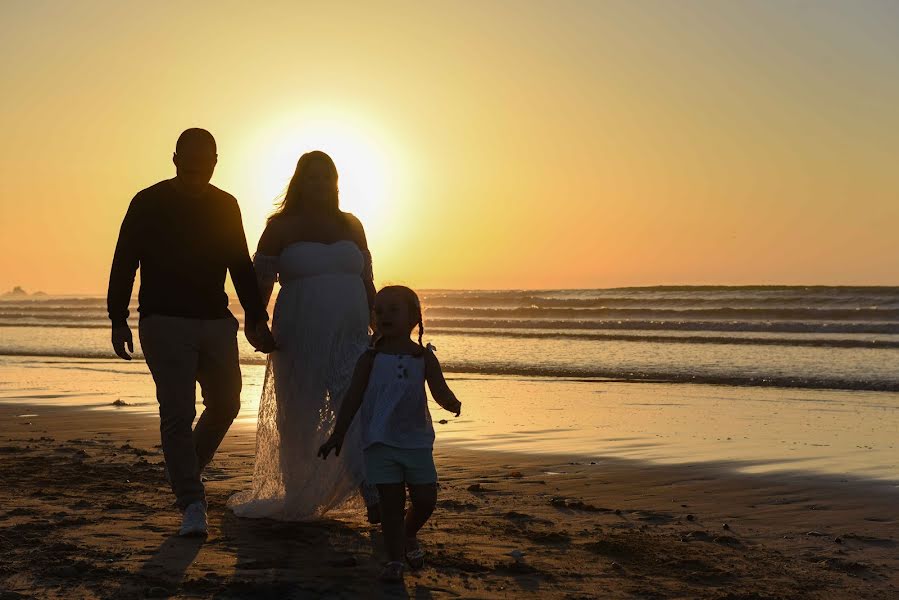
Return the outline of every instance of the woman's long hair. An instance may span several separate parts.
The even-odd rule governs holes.
[[[315,162],[322,162],[330,172],[333,184],[333,189],[329,190],[328,207],[335,214],[340,214],[339,203],[338,174],[335,164],[329,155],[321,151],[316,150],[303,154],[298,161],[295,171],[289,183],[283,199],[277,206],[275,210],[268,218],[268,223],[283,215],[294,214],[301,211],[305,203],[302,193],[303,178],[308,167]]]

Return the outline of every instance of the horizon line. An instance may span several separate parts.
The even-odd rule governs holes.
[[[456,287],[429,287],[415,288],[420,292],[486,292],[490,293],[501,292],[571,292],[660,289],[708,289],[717,288],[740,289],[781,289],[810,288],[823,289],[827,288],[884,289],[899,289],[899,284],[807,284],[798,283],[792,284],[729,284],[707,283],[672,284],[660,284],[599,287],[537,287],[533,288],[521,287],[496,288]],[[14,286],[7,291],[0,293],[0,298],[69,297],[105,297],[107,292],[72,292],[52,293],[39,290],[30,293],[21,286]],[[229,298],[237,298],[236,294],[226,292]],[[14,291],[21,290],[21,294]]]

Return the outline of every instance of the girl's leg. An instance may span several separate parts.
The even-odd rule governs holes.
[[[406,540],[411,544],[415,544],[406,550],[417,548],[416,536],[418,532],[427,521],[435,509],[437,494],[437,482],[428,484],[409,485],[409,492],[411,503],[411,507],[406,514],[404,526]]]
[[[365,503],[367,512],[367,519],[370,524],[377,524],[381,522],[378,491],[376,486],[363,481],[360,487],[360,493]]]
[[[404,554],[404,512],[406,496],[404,483],[377,484],[380,497],[381,526],[389,561],[402,561]]]

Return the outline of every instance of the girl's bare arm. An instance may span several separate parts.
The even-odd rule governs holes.
[[[339,409],[334,431],[326,442],[320,447],[318,454],[325,459],[332,449],[336,449],[336,455],[339,455],[344,437],[355,415],[358,411],[362,403],[373,363],[373,355],[366,351],[358,360],[350,384]]]
[[[455,413],[455,416],[459,416],[461,412],[461,403],[449,387],[445,379],[440,365],[438,360],[431,350],[426,350],[424,355],[425,357],[425,370],[427,383],[432,396],[441,407],[450,412]]]

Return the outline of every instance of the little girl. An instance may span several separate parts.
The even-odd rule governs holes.
[[[431,350],[422,346],[423,327],[420,301],[414,291],[404,286],[387,286],[376,295],[374,305],[377,342],[358,360],[348,392],[341,405],[333,434],[318,450],[324,460],[333,448],[338,456],[345,435],[357,411],[361,408],[362,439],[367,481],[376,485],[380,496],[381,524],[389,561],[381,574],[381,580],[402,581],[404,567],[403,556],[414,570],[424,565],[424,554],[415,536],[436,508],[437,475],[433,459],[434,433],[424,387],[425,380],[437,404],[459,417],[461,404],[447,385],[437,359]],[[412,508],[404,515],[407,485]],[[417,325],[419,329],[418,343],[411,341],[410,334]]]

